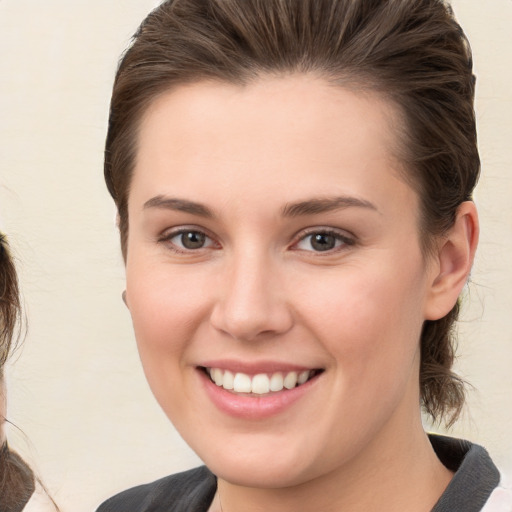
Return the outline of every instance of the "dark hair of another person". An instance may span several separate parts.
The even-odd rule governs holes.
[[[17,328],[20,317],[20,304],[17,275],[5,236],[0,232],[0,376],[3,376],[3,370],[16,339]],[[5,442],[0,448],[0,512],[21,512],[35,490],[35,479],[32,471],[19,455],[12,451]],[[0,418],[3,424],[6,418]]]
[[[160,95],[177,86],[204,80],[211,80],[242,85],[266,76],[281,76],[294,73],[307,73],[353,91],[374,92],[394,104],[400,119],[394,126],[400,143],[397,155],[403,167],[404,179],[419,193],[421,210],[420,229],[424,254],[430,254],[436,236],[442,236],[453,225],[459,205],[470,198],[479,176],[480,163],[476,142],[475,114],[473,106],[475,81],[469,44],[448,5],[441,0],[171,0],[164,2],[145,19],[120,63],[114,83],[105,153],[104,169],[107,186],[118,208],[122,252],[126,258],[129,221],[127,204],[137,151],[137,134],[141,119],[149,105]],[[454,359],[453,327],[459,312],[458,302],[448,315],[438,321],[425,321],[421,337],[420,389],[422,407],[436,421],[444,419],[449,426],[457,419],[464,402],[464,384],[451,370]]]

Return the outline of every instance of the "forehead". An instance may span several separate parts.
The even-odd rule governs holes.
[[[382,142],[390,152],[397,143],[395,131],[392,127],[398,119],[397,110],[391,102],[378,93],[365,89],[346,88],[336,85],[314,75],[293,74],[280,76],[263,76],[245,85],[240,85],[217,81],[203,81],[177,86],[161,94],[150,103],[141,120],[142,139],[149,126],[157,128],[173,129],[183,137],[192,132],[198,136],[208,134],[211,147],[218,144],[219,138],[227,134],[219,130],[211,131],[211,127],[216,125],[226,131],[233,127],[232,137],[237,140],[246,137],[263,146],[269,141],[268,131],[261,131],[270,124],[284,136],[314,139],[320,135],[325,139],[328,128],[336,126],[338,133],[332,133],[330,138],[335,146],[341,146],[345,140],[355,140],[370,136],[374,139],[374,143]]]
[[[193,195],[206,185],[211,195],[219,188],[255,193],[266,190],[269,202],[274,192],[284,191],[307,194],[309,190],[318,195],[331,195],[338,186],[340,193],[354,195],[392,189],[401,175],[400,165],[394,154],[399,142],[393,126],[398,117],[393,105],[377,94],[351,91],[309,75],[292,75],[281,77],[266,77],[244,86],[215,82],[201,82],[177,87],[161,95],[147,109],[140,125],[136,163],[132,190],[147,196],[173,193],[175,188],[188,195]]]

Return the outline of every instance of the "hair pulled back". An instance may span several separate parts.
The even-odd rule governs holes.
[[[477,147],[473,104],[475,83],[469,45],[449,6],[441,0],[170,0],[164,2],[145,19],[120,63],[114,83],[105,153],[104,169],[107,186],[118,208],[122,251],[126,258],[129,220],[127,206],[131,180],[137,154],[137,132],[141,117],[155,98],[173,87],[202,80],[214,80],[244,84],[268,74],[313,73],[332,83],[353,89],[375,91],[394,103],[401,117],[401,126],[397,128],[405,179],[419,193],[421,208],[421,232],[424,249],[428,252],[435,236],[442,236],[453,224],[458,206],[470,198],[478,178],[480,165]],[[452,331],[459,309],[458,303],[447,316],[439,320],[425,322],[422,334],[420,380],[422,406],[436,421],[444,417],[449,425],[458,416],[464,401],[463,383],[451,370],[454,358]]]

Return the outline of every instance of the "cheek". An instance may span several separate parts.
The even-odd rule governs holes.
[[[172,344],[183,338],[179,334],[196,327],[195,321],[202,313],[206,306],[205,286],[203,276],[199,273],[188,273],[179,268],[168,266],[160,267],[156,265],[152,268],[151,264],[139,265],[135,264],[127,264],[127,298],[136,333],[140,332],[142,338],[140,342],[151,344],[156,347],[162,343],[168,349],[173,350]]]
[[[422,322],[422,308],[425,286],[421,271],[410,273],[406,276],[399,276],[391,272],[378,272],[368,268],[359,269],[349,269],[327,276],[323,279],[302,280],[303,310],[316,312],[310,317],[317,318],[320,328],[323,324],[328,331],[337,332],[341,335],[348,330],[352,332],[354,345],[359,346],[361,337],[366,338],[369,332],[376,331],[383,337],[388,332]]]
[[[338,374],[352,387],[360,387],[369,382],[388,382],[391,387],[398,377],[398,369],[404,368],[404,380],[415,359],[419,346],[419,339],[423,322],[422,311],[425,287],[423,270],[421,266],[399,274],[398,269],[389,268],[384,273],[368,266],[364,268],[352,268],[326,279],[321,287],[319,282],[311,281],[302,294],[306,298],[301,309],[304,314],[305,321],[322,341],[335,363],[344,370]]]
[[[187,365],[188,348],[197,332],[204,324],[208,308],[202,276],[184,272],[183,269],[148,264],[140,265],[134,260],[127,262],[127,299],[132,319],[140,357],[147,380],[155,396],[166,412],[179,404],[182,398],[187,398],[181,395],[182,391],[176,393],[172,391],[182,389],[181,381],[190,369]]]

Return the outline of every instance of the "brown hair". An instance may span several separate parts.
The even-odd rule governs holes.
[[[17,275],[14,264],[10,253],[5,235],[0,232],[0,377],[3,377],[3,369],[16,340],[17,327],[19,323],[21,309],[20,304]],[[8,448],[6,441],[0,448],[0,496],[1,500],[0,511],[13,512],[21,511],[35,490],[35,483],[34,474],[24,461],[14,452]],[[0,422],[4,422],[5,418],[1,417]]]
[[[17,275],[5,235],[0,232],[0,375],[11,351],[15,338],[21,309],[19,295]]]
[[[434,236],[440,236],[453,225],[458,205],[470,199],[480,173],[473,105],[474,81],[470,48],[448,5],[441,0],[170,0],[164,2],[145,19],[120,63],[114,84],[105,153],[105,180],[118,208],[122,251],[126,258],[128,223],[127,205],[137,149],[137,132],[141,117],[158,95],[177,85],[208,79],[244,84],[265,74],[311,72],[339,85],[371,90],[384,95],[396,105],[402,117],[400,158],[404,164],[407,179],[421,197],[421,226],[424,248],[429,249]],[[458,303],[447,316],[437,321],[426,321],[422,332],[420,381],[422,406],[436,421],[444,417],[450,425],[460,413],[464,400],[464,384],[451,370],[455,354],[451,332],[458,315]]]

